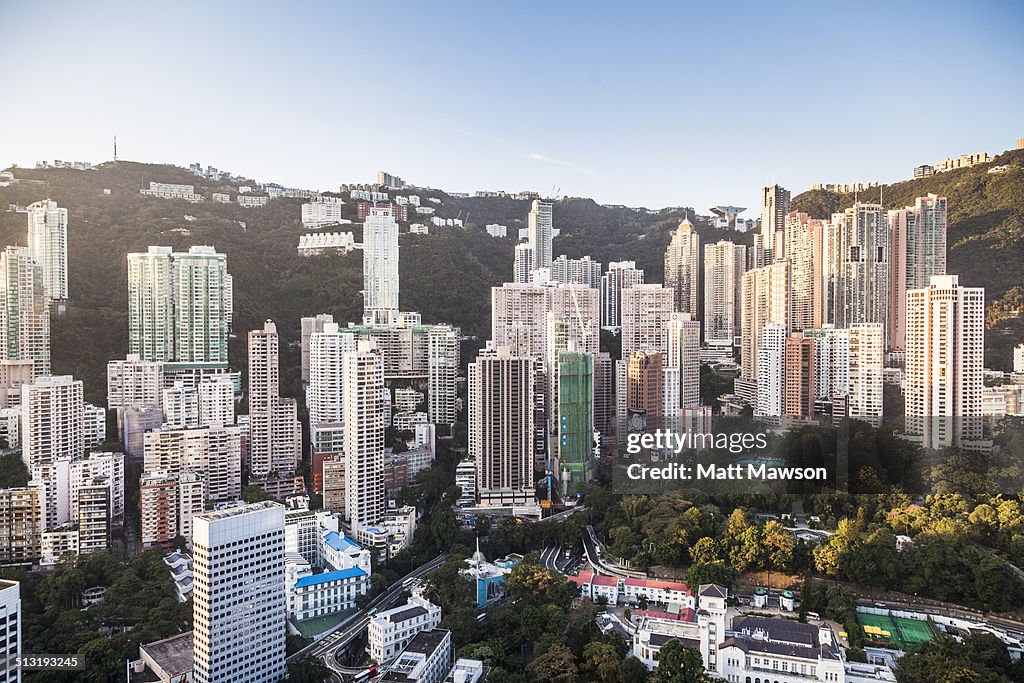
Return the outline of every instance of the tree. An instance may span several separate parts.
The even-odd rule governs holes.
[[[617,683],[644,683],[649,678],[649,671],[642,661],[633,656],[628,656],[622,660],[618,672]]]
[[[784,571],[792,566],[795,543],[793,535],[784,528],[781,523],[775,520],[770,520],[765,525],[761,534],[761,543],[763,547],[767,566],[776,571]]]
[[[242,499],[247,503],[254,503],[272,500],[272,496],[266,492],[263,488],[256,484],[250,484],[242,491]]]
[[[713,537],[706,536],[698,539],[690,549],[689,552],[692,564],[705,563],[711,563],[723,560],[723,554],[721,544]]]
[[[704,683],[709,680],[705,673],[705,669],[701,655],[698,650],[685,647],[679,640],[672,640],[662,646],[656,657],[658,665],[650,677],[651,683]]]
[[[723,561],[714,561],[716,562],[696,563],[687,570],[686,579],[689,586],[696,587],[705,584],[712,583],[731,588],[737,577],[737,571]]]
[[[562,609],[567,609],[574,598],[578,596],[578,590],[576,586],[566,581],[563,577],[548,570],[535,563],[524,560],[513,568],[506,577],[505,584],[509,595],[516,599],[524,599],[532,602],[557,606]]]
[[[330,670],[323,661],[310,655],[306,655],[293,661],[288,664],[288,671],[287,680],[291,683],[321,683],[327,679],[331,674]]]
[[[587,644],[583,649],[584,669],[602,683],[612,683],[617,680],[620,668],[621,657],[613,645],[603,642],[595,641]]]
[[[562,644],[554,644],[545,652],[537,657],[528,665],[527,670],[535,676],[542,683],[576,683],[578,672],[575,657],[570,649]]]

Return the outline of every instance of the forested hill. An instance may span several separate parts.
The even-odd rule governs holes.
[[[962,284],[985,287],[988,315],[987,366],[1008,369],[1012,344],[1024,341],[1024,149],[1004,152],[991,162],[927,177],[886,185],[853,195],[810,190],[793,198],[793,208],[819,218],[828,218],[832,212],[851,206],[857,198],[863,202],[882,202],[888,210],[913,204],[915,198],[932,192],[948,197],[948,247],[947,272],[959,275]]]
[[[341,321],[358,320],[362,312],[362,253],[303,258],[296,253],[301,227],[301,199],[279,198],[258,209],[210,202],[213,191],[237,194],[237,184],[204,180],[179,167],[121,161],[85,171],[66,169],[13,169],[17,182],[0,189],[0,206],[24,205],[49,197],[69,209],[69,270],[70,304],[66,313],[53,319],[53,372],[73,374],[85,381],[88,400],[104,401],[106,361],[127,353],[126,254],[159,244],[181,249],[207,243],[226,253],[235,293],[235,336],[229,345],[232,366],[246,368],[246,333],[272,317],[286,342],[297,341],[301,316],[328,311]],[[490,326],[490,288],[510,278],[517,230],[525,225],[531,202],[504,197],[464,199],[433,190],[409,189],[444,218],[463,218],[466,229],[430,227],[430,235],[401,234],[401,308],[420,311],[427,322],[444,321],[460,326],[465,334],[487,338]],[[902,206],[928,191],[945,193],[950,199],[950,272],[960,272],[966,283],[986,285],[1001,323],[990,339],[996,346],[988,361],[993,368],[1007,365],[1011,341],[1021,338],[1020,319],[1006,320],[1005,309],[1019,310],[1024,274],[1021,236],[1024,224],[1024,154],[1008,153],[995,162],[1013,164],[1005,174],[985,174],[989,165],[884,188],[886,206]],[[639,210],[618,206],[602,206],[589,199],[567,198],[556,201],[552,215],[559,232],[553,252],[576,258],[588,254],[598,261],[635,260],[650,282],[662,282],[664,250],[673,229],[685,215],[693,219],[693,209]],[[190,184],[208,200],[199,204],[138,195],[150,181]],[[852,202],[852,197],[815,192],[797,196],[795,206],[821,216]],[[26,243],[26,218],[24,213],[0,212],[0,246]],[[285,395],[300,397],[297,348],[282,344],[282,389]],[[750,236],[715,230],[698,220],[695,224],[705,243],[729,237],[749,244]],[[482,228],[491,222],[508,225],[508,239],[491,238]],[[355,203],[346,197],[345,215],[355,221]]]
[[[227,255],[229,272],[234,276],[234,334],[229,349],[233,368],[246,368],[246,333],[270,317],[276,321],[285,343],[298,340],[300,317],[327,311],[342,321],[359,320],[362,308],[362,253],[300,257],[296,252],[301,227],[301,199],[279,198],[258,209],[210,202],[213,191],[236,193],[238,184],[209,182],[175,166],[122,162],[104,164],[86,172],[67,169],[13,169],[17,182],[0,189],[0,206],[25,205],[48,197],[69,209],[69,276],[70,304],[65,315],[53,317],[52,342],[53,372],[73,374],[85,381],[88,400],[104,401],[106,361],[127,353],[127,252],[144,251],[150,245],[168,245],[180,250],[196,244],[211,244]],[[439,191],[414,189],[401,194],[420,194],[424,205],[436,207],[438,217],[466,219],[467,229],[430,227],[430,235],[401,234],[400,242],[401,307],[421,312],[427,322],[444,321],[460,326],[465,334],[487,339],[490,328],[490,289],[511,277],[514,240],[525,223],[531,202],[506,198],[456,198]],[[621,207],[603,207],[588,199],[565,199],[554,203],[554,224],[562,233],[555,241],[555,253],[577,257],[587,254],[598,260],[636,260],[654,282],[661,281],[663,252],[671,231],[688,211],[645,212]],[[190,184],[208,200],[198,204],[139,195],[150,181]],[[25,244],[27,227],[25,213],[0,212],[0,245]],[[282,343],[282,391],[287,395],[299,397],[297,350]],[[509,239],[491,238],[482,227],[489,223],[508,225]],[[355,221],[355,203],[346,197],[345,215]],[[697,223],[707,239],[718,239],[718,232]]]

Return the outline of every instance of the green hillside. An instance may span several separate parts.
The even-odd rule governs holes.
[[[245,369],[245,334],[268,318],[276,320],[285,342],[298,341],[300,316],[326,312],[345,322],[361,316],[362,265],[360,252],[304,258],[296,255],[302,199],[278,198],[259,208],[244,209],[235,204],[193,203],[140,196],[137,191],[152,181],[192,184],[204,195],[237,189],[228,182],[212,183],[174,166],[122,162],[104,164],[90,171],[15,169],[16,183],[0,189],[0,206],[23,205],[48,197],[69,209],[69,281],[71,300],[66,314],[53,318],[53,372],[73,374],[85,381],[88,400],[104,401],[106,360],[123,356],[127,350],[126,253],[159,243],[181,249],[207,243],[226,253],[235,288],[235,335],[229,346],[232,366]],[[524,225],[531,202],[506,198],[458,198],[433,190],[413,190],[442,217],[466,220],[466,229],[432,227],[430,235],[401,235],[401,306],[422,313],[427,322],[444,321],[460,326],[465,334],[487,339],[490,330],[489,289],[510,277],[515,236]],[[945,193],[950,199],[950,271],[960,273],[966,283],[986,285],[997,330],[990,334],[990,366],[1006,367],[1011,343],[1022,337],[1019,318],[1008,317],[1006,311],[1019,311],[1024,275],[1021,235],[1024,231],[1024,154],[1010,152],[995,163],[1013,163],[1012,171],[994,176],[974,168],[884,188],[886,206],[901,206],[928,191]],[[561,233],[555,240],[554,253],[578,257],[588,254],[599,261],[632,260],[646,270],[648,282],[661,282],[664,249],[677,222],[693,210],[646,211],[600,205],[589,199],[565,198],[554,203],[554,223]],[[814,191],[795,198],[796,207],[824,216],[853,198]],[[282,388],[285,395],[300,396],[298,350],[282,344]],[[9,211],[0,213],[0,245],[25,243],[26,215]],[[730,237],[749,243],[749,237],[716,230],[696,221],[704,243]],[[482,227],[495,222],[509,226],[509,239],[490,238]],[[355,220],[355,203],[346,200],[345,215]]]
[[[902,208],[913,203],[915,198],[931,192],[948,197],[948,247],[947,272],[960,275],[961,284],[986,287],[988,327],[986,365],[993,368],[1010,369],[1012,344],[1024,341],[1024,150],[1004,152],[989,163],[927,177],[886,185],[858,194],[861,202],[878,202],[880,196],[886,209]],[[828,218],[832,212],[852,206],[855,196],[818,190],[802,193],[793,199],[793,208],[819,218]],[[988,171],[1001,166],[1009,166],[1005,171],[993,173]]]

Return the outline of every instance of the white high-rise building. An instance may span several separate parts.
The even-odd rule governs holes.
[[[623,359],[627,359],[635,351],[659,352],[663,353],[667,351],[668,322],[675,311],[674,304],[675,292],[670,288],[655,284],[638,284],[622,291],[621,324],[621,351]]]
[[[184,253],[174,253],[171,247],[150,246],[147,253],[128,253],[129,329],[129,351],[147,361],[227,364],[227,340],[231,315],[230,278],[226,271],[226,257],[208,246],[194,246]]]
[[[761,231],[761,248],[773,255],[774,260],[780,260],[785,256],[784,233],[786,215],[790,212],[791,195],[789,190],[776,184],[763,187],[762,192]],[[760,261],[752,265],[759,267],[768,264]]]
[[[907,291],[906,330],[906,369],[904,389],[907,432],[917,436],[925,448],[970,447],[982,438],[982,408],[985,320],[985,289],[960,286],[957,275],[931,276],[929,287]]]
[[[602,273],[602,264],[586,256],[580,259],[569,259],[566,255],[561,255],[552,261],[551,268],[551,281],[563,284],[579,284],[596,289],[600,288]]]
[[[688,219],[684,219],[673,234],[664,256],[664,277],[665,287],[674,290],[674,306],[676,311],[697,315],[700,296],[699,278],[700,274],[700,239],[693,225]]]
[[[234,387],[232,381],[227,377],[208,376],[201,379],[198,385],[192,385],[179,380],[173,386],[163,390],[162,405],[167,426],[173,428],[196,428],[208,426],[222,426],[231,425],[235,423],[234,404]]]
[[[785,370],[787,330],[785,326],[777,323],[768,323],[762,328],[761,339],[758,349],[757,378],[757,404],[754,411],[755,417],[774,420],[784,415],[785,401]]]
[[[790,332],[801,332],[806,329],[821,327],[822,322],[822,284],[823,279],[822,266],[824,262],[822,252],[825,241],[826,229],[823,221],[810,218],[804,213],[792,212],[786,216],[784,257],[790,264],[790,317],[789,328]]]
[[[323,226],[341,223],[344,203],[338,198],[332,198],[328,201],[324,200],[301,204],[301,220],[304,228],[311,229],[318,229]]]
[[[528,355],[516,355],[507,347],[490,347],[480,352],[468,370],[468,451],[476,466],[476,483],[478,500],[481,505],[502,506],[530,504],[534,498],[533,462],[534,458],[535,371],[536,361]]]
[[[788,330],[790,317],[789,301],[790,279],[790,263],[783,260],[744,273],[742,285],[741,338],[741,378],[755,381],[758,377],[757,367],[759,360],[758,350],[763,336],[762,331],[767,323],[778,323]]]
[[[143,471],[165,471],[174,476],[192,470],[202,478],[206,497],[213,501],[235,501],[241,494],[241,454],[242,432],[239,426],[226,426],[195,429],[158,429],[147,432],[144,438]]]
[[[195,516],[193,520],[193,618],[194,680],[198,683],[276,683],[285,677],[286,597],[285,590],[285,508],[279,504],[263,502]]]
[[[384,207],[373,206],[370,210],[370,215],[366,217],[363,228],[364,324],[386,324],[392,316],[399,312],[399,253],[398,224],[392,214],[390,206]]]
[[[931,276],[946,274],[947,228],[947,197],[929,194],[917,198],[914,205],[898,210],[889,210],[888,215],[892,246],[890,283],[892,292],[889,318],[890,344],[893,349],[904,349],[905,335],[906,291],[928,287]]]
[[[849,330],[849,389],[848,416],[860,419],[879,425],[883,414],[883,388],[884,326],[880,323],[859,323],[851,326]]]
[[[548,292],[547,288],[521,283],[507,283],[500,287],[492,287],[492,328],[491,339],[496,346],[508,346],[514,354],[543,358],[546,350],[546,336],[545,321],[548,308]]]
[[[304,383],[309,381],[310,345],[310,338],[313,333],[323,332],[325,324],[335,322],[333,316],[329,314],[319,314],[315,316],[305,317],[301,318],[300,347],[301,345],[301,377]]]
[[[457,418],[457,394],[460,359],[460,330],[447,325],[436,325],[428,331],[428,418],[432,424],[453,424]]]
[[[843,213],[833,214],[832,222],[838,226],[838,230],[830,233],[840,240],[839,280],[835,291],[837,320],[833,321],[839,327],[850,327],[857,323],[880,323],[884,325],[889,322],[890,282],[890,255],[891,247],[887,217],[880,204],[857,203]]]
[[[66,300],[68,296],[67,245],[68,212],[66,208],[60,208],[53,200],[47,199],[32,204],[27,207],[28,227],[28,248],[31,255],[41,267],[43,271],[43,289],[46,297],[52,300]]]
[[[742,305],[742,278],[746,268],[747,251],[746,246],[723,240],[713,244],[704,245],[704,338],[707,343],[727,344],[732,345],[740,338],[740,325]]]
[[[386,393],[382,357],[379,351],[370,349],[369,344],[363,341],[355,352],[345,353],[343,360],[343,408],[344,418],[343,443],[345,466],[345,510],[353,533],[360,543],[364,543],[363,532],[380,523],[384,516],[385,496],[383,474],[384,450],[384,410]]]
[[[535,254],[532,246],[528,243],[519,243],[514,248],[513,283],[531,283],[533,279],[533,272],[535,269]]]
[[[107,389],[108,409],[128,408],[142,408],[146,406],[161,406],[164,383],[163,363],[155,361],[143,361],[138,354],[128,354],[125,360],[110,360],[107,365]]]
[[[806,330],[805,334],[814,339],[815,377],[816,399],[829,400],[836,397],[846,397],[850,392],[850,331],[829,326],[816,330]]]
[[[85,453],[83,383],[65,375],[38,377],[30,384],[22,384],[22,457],[28,469],[43,464],[48,464],[60,459],[75,459]]]
[[[249,332],[249,420],[250,426],[249,449],[250,473],[257,478],[264,478],[275,472],[293,471],[297,466],[301,453],[301,428],[296,418],[296,406],[293,400],[281,399],[279,389],[279,340],[275,323],[267,319],[263,329]]]
[[[621,311],[622,291],[636,285],[644,284],[644,269],[637,269],[634,261],[609,262],[608,271],[601,277],[601,327],[617,330],[621,325]]]
[[[32,377],[38,377],[50,374],[50,331],[49,300],[45,293],[44,269],[35,261],[28,248],[8,246],[0,255],[0,348],[0,360],[32,361]]]
[[[549,202],[534,200],[528,216],[528,243],[534,254],[534,268],[550,268],[553,260],[553,221],[552,217],[553,205]]]
[[[309,337],[309,384],[306,391],[306,401],[311,425],[326,423],[343,423],[343,359],[345,354],[358,350],[354,333],[341,331],[337,323],[327,322],[322,327],[322,331],[312,333]]]
[[[675,384],[674,409],[697,407],[700,403],[700,363],[699,359],[700,341],[700,323],[690,313],[673,313],[668,321],[667,346],[664,368],[667,377],[671,375]],[[666,399],[666,408],[672,407]],[[666,395],[670,391],[666,388]],[[666,415],[673,415],[666,411]]]
[[[16,581],[0,580],[0,658],[3,662],[0,666],[0,683],[21,683],[21,669],[18,664],[21,653],[22,632],[21,617],[20,583]]]

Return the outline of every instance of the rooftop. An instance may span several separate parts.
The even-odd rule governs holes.
[[[173,676],[193,671],[193,649],[192,630],[187,632],[158,641],[140,646],[150,657],[158,665],[167,673]]]
[[[351,550],[357,550],[361,549],[359,545],[344,535],[336,531],[329,531],[323,535],[324,542],[334,550],[340,551]]]
[[[295,586],[297,588],[312,586],[337,581],[344,580],[366,576],[366,572],[357,567],[347,569],[327,572],[314,575],[302,577],[296,581]]]

